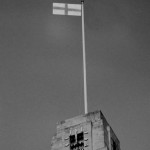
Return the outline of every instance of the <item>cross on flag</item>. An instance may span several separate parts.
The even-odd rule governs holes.
[[[58,15],[66,15],[77,16],[81,16],[81,4],[73,4],[59,3],[53,3],[53,14]]]

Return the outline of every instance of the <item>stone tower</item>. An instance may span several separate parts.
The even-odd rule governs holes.
[[[57,124],[57,129],[56,134],[52,139],[51,146],[51,150],[120,150],[120,143],[117,137],[108,123],[105,118],[101,111],[97,111],[86,114],[78,116],[73,118],[62,121]]]

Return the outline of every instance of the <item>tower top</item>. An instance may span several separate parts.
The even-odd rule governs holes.
[[[67,119],[58,123],[57,124],[57,129],[56,134],[53,138],[51,144],[51,150],[99,150],[120,150],[120,143],[117,137],[105,118],[101,111],[95,111],[86,114]]]

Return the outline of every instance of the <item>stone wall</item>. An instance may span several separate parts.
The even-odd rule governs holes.
[[[79,116],[69,119],[62,121],[57,124],[57,129],[56,134],[52,139],[51,146],[51,150],[70,150],[70,139],[69,141],[70,135],[76,135],[79,133],[83,132],[84,134],[84,150],[112,150],[110,147],[111,144],[110,143],[109,136],[107,128],[109,125],[110,129],[110,139],[111,139],[116,142],[117,148],[116,150],[120,150],[120,143],[117,137],[108,123],[101,111],[96,111],[83,115]]]

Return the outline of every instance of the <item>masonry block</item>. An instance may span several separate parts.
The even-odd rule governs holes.
[[[91,112],[87,114],[78,116],[70,119],[67,119],[63,121],[57,123],[57,127],[56,134],[52,139],[51,144],[51,150],[120,150],[120,143],[117,137],[105,118],[101,111],[94,111],[96,112]]]

